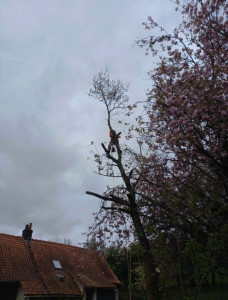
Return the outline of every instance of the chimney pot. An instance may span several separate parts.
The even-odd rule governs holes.
[[[28,224],[30,225],[26,224],[25,228],[22,232],[22,236],[24,240],[29,241],[33,240],[32,239],[32,234],[33,232],[32,227],[32,223]]]

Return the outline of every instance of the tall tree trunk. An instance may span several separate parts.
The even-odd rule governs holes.
[[[147,296],[147,300],[159,300],[160,298],[159,288],[158,279],[158,273],[156,272],[154,264],[152,262],[153,257],[152,256],[150,252],[146,252],[148,253],[144,253],[143,258],[143,264],[145,277],[146,291]]]
[[[159,300],[160,298],[159,287],[158,274],[156,271],[156,267],[154,257],[152,253],[148,238],[147,237],[144,230],[143,226],[141,222],[136,203],[134,197],[131,195],[128,196],[130,203],[130,214],[136,230],[137,235],[142,251],[141,259],[143,263],[144,272],[145,276],[145,280],[147,300]]]

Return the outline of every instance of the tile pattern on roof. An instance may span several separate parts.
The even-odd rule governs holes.
[[[24,241],[22,237],[18,237],[4,234],[0,234],[0,280],[20,280],[25,295],[76,295],[81,295],[83,290],[79,287],[93,287],[102,288],[100,287],[113,288],[120,283],[110,268],[103,256],[99,252],[73,246],[56,243],[37,240],[30,242]],[[52,259],[56,259],[60,261],[63,270],[56,270],[53,265]],[[63,282],[58,279],[57,274],[64,276]]]

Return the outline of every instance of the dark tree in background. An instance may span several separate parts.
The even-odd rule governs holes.
[[[96,220],[99,229],[98,234],[100,238],[112,237],[114,230],[118,235],[120,241],[128,238],[129,234],[133,234],[141,248],[140,258],[143,266],[147,299],[160,299],[161,295],[159,291],[166,286],[168,279],[176,277],[184,300],[185,295],[185,286],[191,284],[196,285],[196,295],[203,284],[211,284],[227,276],[225,252],[227,237],[227,225],[226,221],[228,189],[228,98],[228,64],[227,60],[228,50],[228,2],[223,0],[187,0],[185,1],[176,1],[177,7],[183,13],[183,21],[172,33],[168,33],[150,17],[144,25],[150,33],[157,28],[161,31],[160,37],[151,35],[138,41],[139,46],[146,47],[146,51],[158,60],[156,64],[148,74],[152,82],[152,89],[148,90],[144,108],[146,113],[137,117],[137,125],[132,124],[127,137],[136,142],[133,146],[121,144],[113,124],[113,115],[124,113],[128,116],[137,105],[131,105],[127,96],[128,86],[118,81],[110,80],[108,72],[100,73],[94,77],[90,94],[105,105],[107,114],[107,124],[113,135],[116,153],[109,153],[107,147],[102,143],[103,155],[95,154],[99,175],[116,178],[116,187],[107,189],[102,195],[91,192],[86,193],[102,199],[102,206]]]

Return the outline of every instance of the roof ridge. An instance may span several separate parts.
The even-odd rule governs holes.
[[[22,236],[17,236],[15,235],[2,233],[0,231],[0,235],[13,237],[20,238],[22,238]]]
[[[93,251],[93,250],[86,248],[80,247],[76,245],[71,245],[58,242],[53,241],[49,241],[36,239],[32,239],[32,241],[37,241],[42,243],[46,243],[50,244],[59,245],[63,246],[76,248],[84,250]]]
[[[51,244],[64,246],[67,247],[71,247],[80,249],[89,251],[94,252],[98,252],[98,253],[101,251],[95,250],[94,250],[87,248],[80,247],[76,245],[70,245],[58,242],[50,241],[43,240],[37,239],[32,238],[31,242],[34,241],[38,242]],[[23,237],[22,236],[18,236],[10,234],[0,233],[0,235],[5,236],[16,238],[23,239]]]

